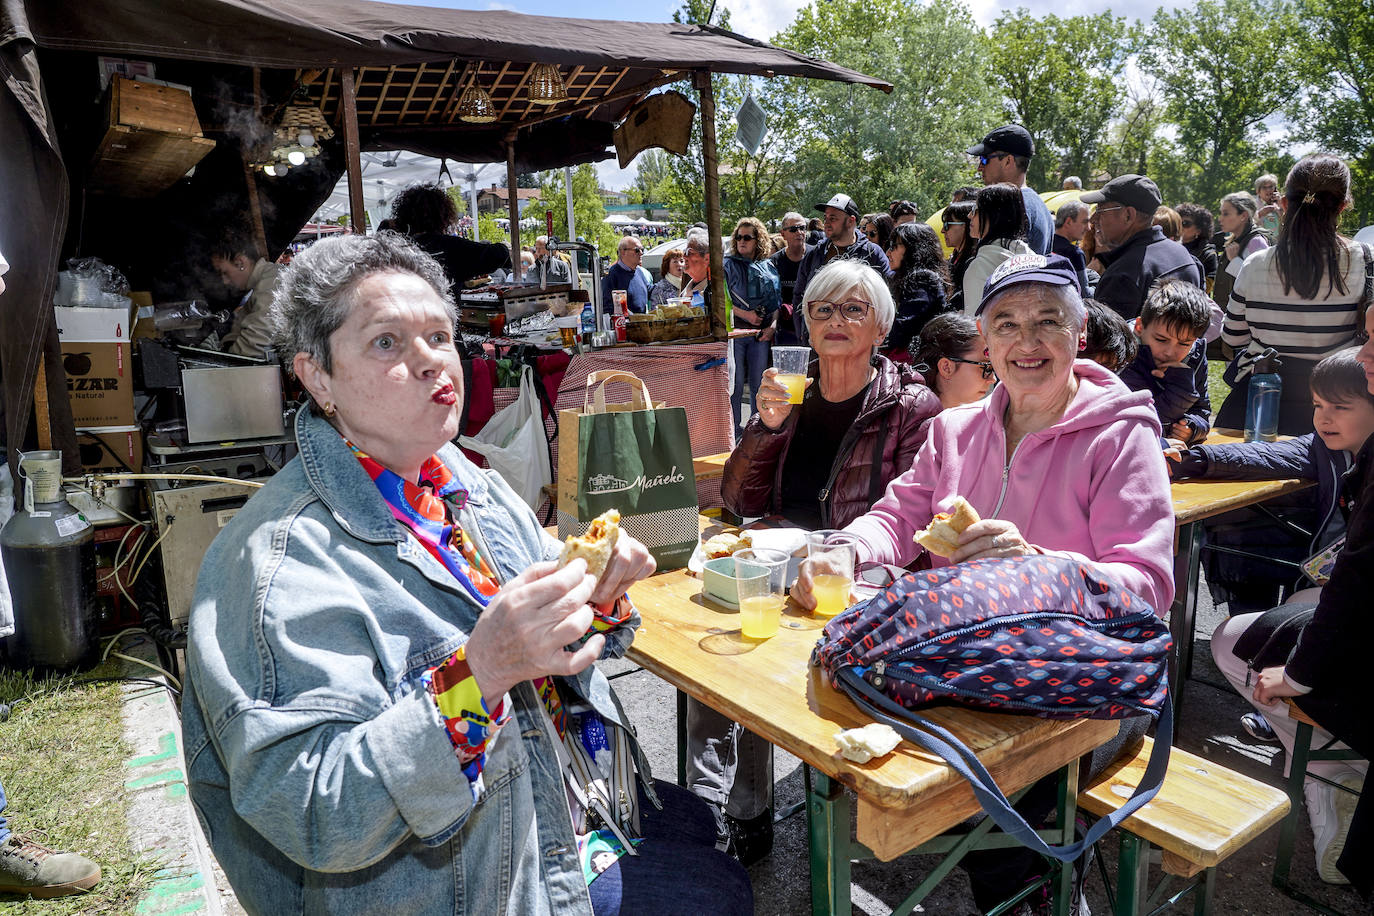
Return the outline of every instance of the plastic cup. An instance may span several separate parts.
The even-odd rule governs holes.
[[[788,403],[798,405],[802,404],[805,388],[805,383],[810,351],[810,347],[791,347],[783,346],[772,348],[773,365],[777,370],[776,381],[788,391]]]
[[[737,552],[735,556],[742,634],[746,639],[765,640],[777,635],[781,612],[786,601],[785,588],[788,554],[777,550],[753,548]],[[760,570],[766,575],[752,575]]]
[[[847,609],[854,580],[854,570],[857,554],[857,538],[840,532],[819,531],[808,534],[808,560],[812,574],[813,590],[817,603],[815,615],[827,618],[833,617]]]
[[[615,310],[618,313],[626,308],[627,301],[627,291],[623,290],[612,290],[611,296]]]

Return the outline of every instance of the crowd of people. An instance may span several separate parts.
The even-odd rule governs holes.
[[[505,246],[456,239],[452,198],[427,186],[399,198],[390,232],[324,239],[296,256],[261,299],[265,260],[239,239],[217,251],[215,268],[245,296],[226,344],[276,348],[310,399],[294,426],[299,454],[226,525],[202,565],[190,625],[182,723],[190,794],[218,860],[249,912],[752,913],[748,866],[772,850],[772,756],[768,743],[704,704],[688,703],[686,788],[652,779],[631,720],[596,662],[624,654],[640,622],[626,589],[656,571],[648,549],[624,532],[598,576],[580,559],[559,563],[560,544],[497,474],[477,468],[453,445],[465,395],[455,331],[455,288],[498,270],[540,284],[568,282],[574,268],[539,237],[518,269]],[[845,192],[769,224],[751,215],[736,222],[723,268],[732,326],[734,448],[725,464],[722,501],[739,517],[778,516],[799,527],[843,529],[859,538],[859,560],[918,569],[989,558],[1052,555],[1087,564],[1163,613],[1174,596],[1171,478],[1305,477],[1317,483],[1291,508],[1317,517],[1309,540],[1290,548],[1217,525],[1213,537],[1243,539],[1258,553],[1326,556],[1328,571],[1304,591],[1256,590],[1253,569],[1218,565],[1207,572],[1232,614],[1211,642],[1221,671],[1254,705],[1244,729],[1292,749],[1294,727],[1281,698],[1296,696],[1333,736],[1368,757],[1374,734],[1360,694],[1359,651],[1374,627],[1360,597],[1371,589],[1374,501],[1364,493],[1374,455],[1374,316],[1368,315],[1374,255],[1339,232],[1351,175],[1339,158],[1317,153],[1210,208],[1186,201],[1168,208],[1150,177],[1128,173],[1074,195],[1052,212],[1024,179],[1036,148],[1024,128],[1005,124],[969,148],[984,186],[959,189],[928,223],[908,200],[868,214]],[[1367,762],[1332,763],[1306,788],[1320,877],[1370,893],[1370,802],[1344,800],[1364,782]],[[622,237],[602,288],[639,312],[678,296],[710,297],[710,238],[697,226],[651,276],[639,237]],[[1212,425],[1243,426],[1246,384],[1260,357],[1278,355],[1282,441],[1208,445]],[[977,908],[985,912],[1038,876],[1039,856],[1004,848],[964,859]],[[100,875],[92,862],[23,846],[0,825],[0,891],[18,868],[62,870],[61,892],[88,888]],[[981,513],[949,557],[931,556],[912,537],[960,496]],[[780,344],[811,347],[804,397],[794,404],[770,360]],[[1213,418],[1208,347],[1226,348],[1230,389]],[[1099,773],[1148,720],[1137,716],[1084,764]],[[1052,814],[1054,786],[1039,783],[1017,805],[1031,821]],[[792,596],[803,607],[815,606],[811,566],[803,562]],[[609,805],[589,789],[599,781],[618,789]]]

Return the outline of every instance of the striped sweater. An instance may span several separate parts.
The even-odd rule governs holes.
[[[1230,295],[1222,338],[1227,345],[1237,349],[1244,348],[1253,341],[1262,346],[1272,347],[1282,356],[1314,362],[1352,344],[1357,328],[1357,310],[1365,284],[1365,258],[1358,244],[1343,239],[1346,249],[1341,257],[1346,289],[1345,294],[1331,289],[1324,277],[1316,299],[1302,299],[1294,289],[1285,293],[1277,270],[1276,249],[1270,248],[1257,252],[1247,259]]]

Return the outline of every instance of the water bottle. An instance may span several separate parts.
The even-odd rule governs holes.
[[[581,330],[585,339],[595,331],[595,318],[592,306],[589,301],[583,308],[581,314]]]
[[[1276,370],[1282,365],[1274,348],[1266,348],[1257,359],[1249,381],[1244,438],[1246,442],[1264,441],[1271,442],[1276,440],[1282,385],[1282,381]]]

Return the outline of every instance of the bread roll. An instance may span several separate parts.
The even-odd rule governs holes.
[[[559,561],[559,568],[564,567],[574,559],[581,557],[586,561],[589,574],[599,578],[604,573],[612,555],[619,535],[620,513],[614,508],[603,513],[591,522],[587,532],[583,536],[567,536]]]
[[[926,528],[914,536],[914,540],[933,554],[944,557],[949,557],[959,549],[959,537],[965,529],[981,519],[977,513],[962,496],[956,496],[950,511],[946,513],[937,513]]]

